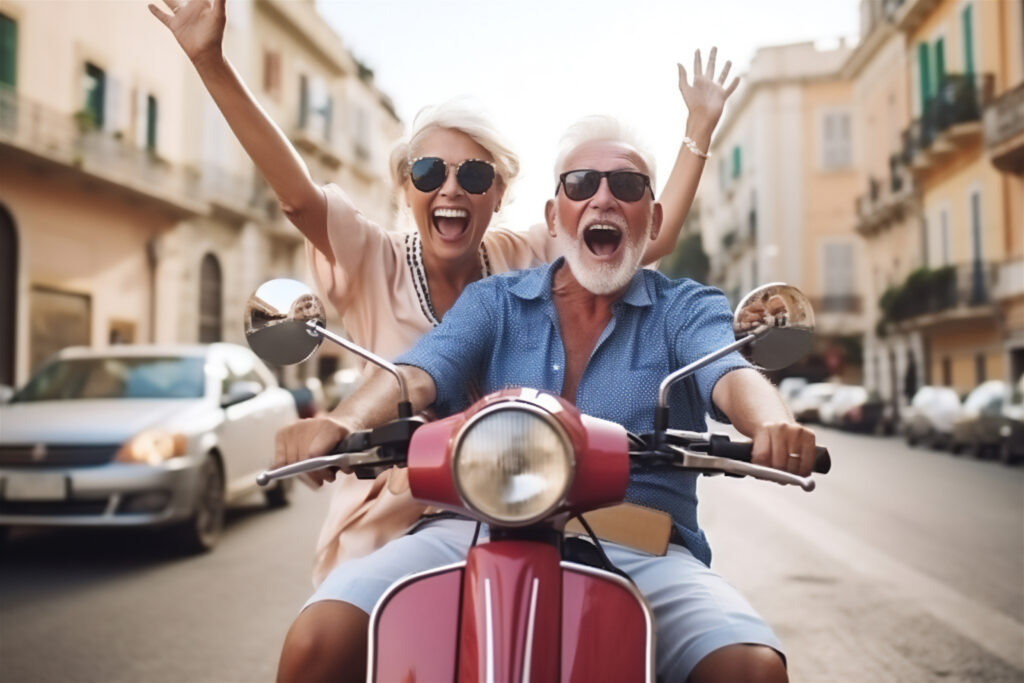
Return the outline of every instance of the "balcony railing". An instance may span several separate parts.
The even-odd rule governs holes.
[[[856,198],[855,203],[857,219],[857,230],[866,236],[885,226],[902,219],[905,214],[906,203],[913,195],[913,187],[912,178],[902,162],[903,154],[895,154],[890,157],[890,175],[887,182],[874,177],[869,177],[867,191]]]
[[[985,142],[992,156],[992,162],[1001,170],[1020,174],[1024,172],[1024,82],[1016,87],[1001,95],[987,106],[984,113]]]
[[[882,295],[879,304],[883,317],[883,322],[896,323],[912,320],[927,315],[940,314],[960,309],[968,309],[993,303],[999,275],[998,264],[976,261],[972,263],[947,266],[932,270],[923,268],[911,273],[903,284],[889,289]]]
[[[816,314],[840,314],[844,313],[859,314],[862,310],[862,297],[857,294],[827,294],[819,298],[813,298],[811,301],[813,309]]]
[[[947,74],[940,85],[937,94],[926,102],[921,117],[914,120],[903,134],[903,162],[908,165],[927,165],[926,152],[940,152],[938,141],[955,143],[955,139],[945,133],[954,133],[957,125],[980,122],[983,105],[990,100],[994,81],[991,74]],[[946,150],[953,149],[947,145]]]
[[[11,88],[0,86],[0,145],[7,145],[68,168],[92,175],[120,187],[170,203],[190,213],[206,213],[209,202],[228,208],[237,213],[259,215],[265,204],[255,191],[252,180],[229,173],[217,165],[205,164],[201,170],[173,164],[159,157],[154,151],[133,146],[125,140],[123,134],[93,129],[88,117],[68,114],[20,96]]]

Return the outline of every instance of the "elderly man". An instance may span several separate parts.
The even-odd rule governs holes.
[[[568,131],[556,164],[557,190],[546,206],[547,227],[561,243],[564,258],[540,268],[497,276],[469,285],[439,326],[399,359],[416,410],[431,406],[442,416],[467,406],[466,386],[474,381],[486,392],[510,386],[525,386],[559,393],[588,414],[614,421],[637,433],[651,429],[658,383],[670,372],[732,341],[731,313],[722,293],[688,280],[672,281],[653,271],[639,269],[645,243],[658,235],[663,209],[653,198],[652,162],[613,120],[588,118]],[[670,514],[674,526],[668,552],[654,556],[619,545],[609,545],[611,561],[631,576],[653,606],[657,624],[658,675],[664,680],[786,680],[781,647],[771,630],[735,590],[709,569],[710,549],[697,523],[695,473],[673,472],[632,476],[626,500]],[[340,671],[358,678],[364,670],[367,614],[384,590],[400,576],[463,559],[473,535],[471,521],[436,521],[388,544],[371,555],[340,565],[323,583],[288,633],[279,673],[280,679],[337,679]],[[805,475],[813,469],[814,434],[795,423],[772,385],[735,354],[712,363],[675,389],[671,403],[674,427],[704,429],[706,412],[728,420],[754,440],[754,461]],[[278,464],[324,454],[347,433],[393,419],[398,392],[394,379],[380,371],[330,417],[299,423],[278,436]]]

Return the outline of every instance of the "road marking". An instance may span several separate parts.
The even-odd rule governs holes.
[[[1024,626],[1005,614],[984,606],[960,593],[863,542],[834,525],[808,514],[807,510],[787,501],[786,496],[749,496],[745,501],[756,505],[791,531],[802,537],[813,547],[853,570],[897,591],[902,598],[912,598],[926,610],[954,630],[1014,667],[1024,670]]]

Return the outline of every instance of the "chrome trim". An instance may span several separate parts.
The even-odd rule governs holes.
[[[507,527],[522,527],[534,524],[544,519],[563,504],[575,478],[576,468],[576,453],[571,440],[561,422],[550,412],[527,398],[519,397],[507,397],[501,401],[485,408],[471,417],[462,427],[454,438],[450,458],[451,477],[460,500],[466,508],[474,513],[480,519],[491,525]],[[539,417],[553,427],[561,440],[569,459],[569,473],[562,491],[555,504],[528,519],[515,522],[493,518],[485,514],[469,502],[464,494],[455,470],[460,449],[465,436],[475,424],[493,413],[511,409],[524,411]]]
[[[485,658],[486,663],[485,668],[486,683],[494,683],[495,679],[494,664],[495,655],[494,650],[493,615],[491,592],[491,583],[489,578],[485,578],[484,582],[485,594],[485,613],[486,629]]]
[[[373,363],[393,375],[398,382],[402,401],[409,402],[406,381],[395,365],[375,354],[332,332],[316,320],[310,320],[305,323],[311,333],[321,336]]]
[[[647,663],[645,680],[649,683],[655,683],[654,620],[650,606],[634,584],[618,575],[598,568],[577,564],[572,562],[562,561],[560,565],[562,569],[605,579],[624,587],[637,599],[643,610],[647,631],[646,659]]]
[[[455,569],[464,569],[467,561],[462,561],[423,571],[401,578],[390,586],[379,598],[370,616],[368,635],[367,683],[375,683],[375,656],[376,644],[374,635],[383,608],[393,594],[400,590],[408,584],[433,575],[446,573]]]
[[[534,637],[534,631],[536,615],[536,611],[539,583],[539,579],[534,577],[532,586],[530,608],[527,625],[526,641],[525,645],[521,681],[523,683],[530,683],[531,678],[532,658],[532,645]]]

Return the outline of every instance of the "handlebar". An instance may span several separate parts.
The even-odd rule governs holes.
[[[750,463],[752,456],[752,442],[732,442],[727,435],[720,434],[713,434],[709,437],[707,454]],[[813,471],[822,474],[827,474],[831,468],[831,457],[826,447],[816,445]]]

